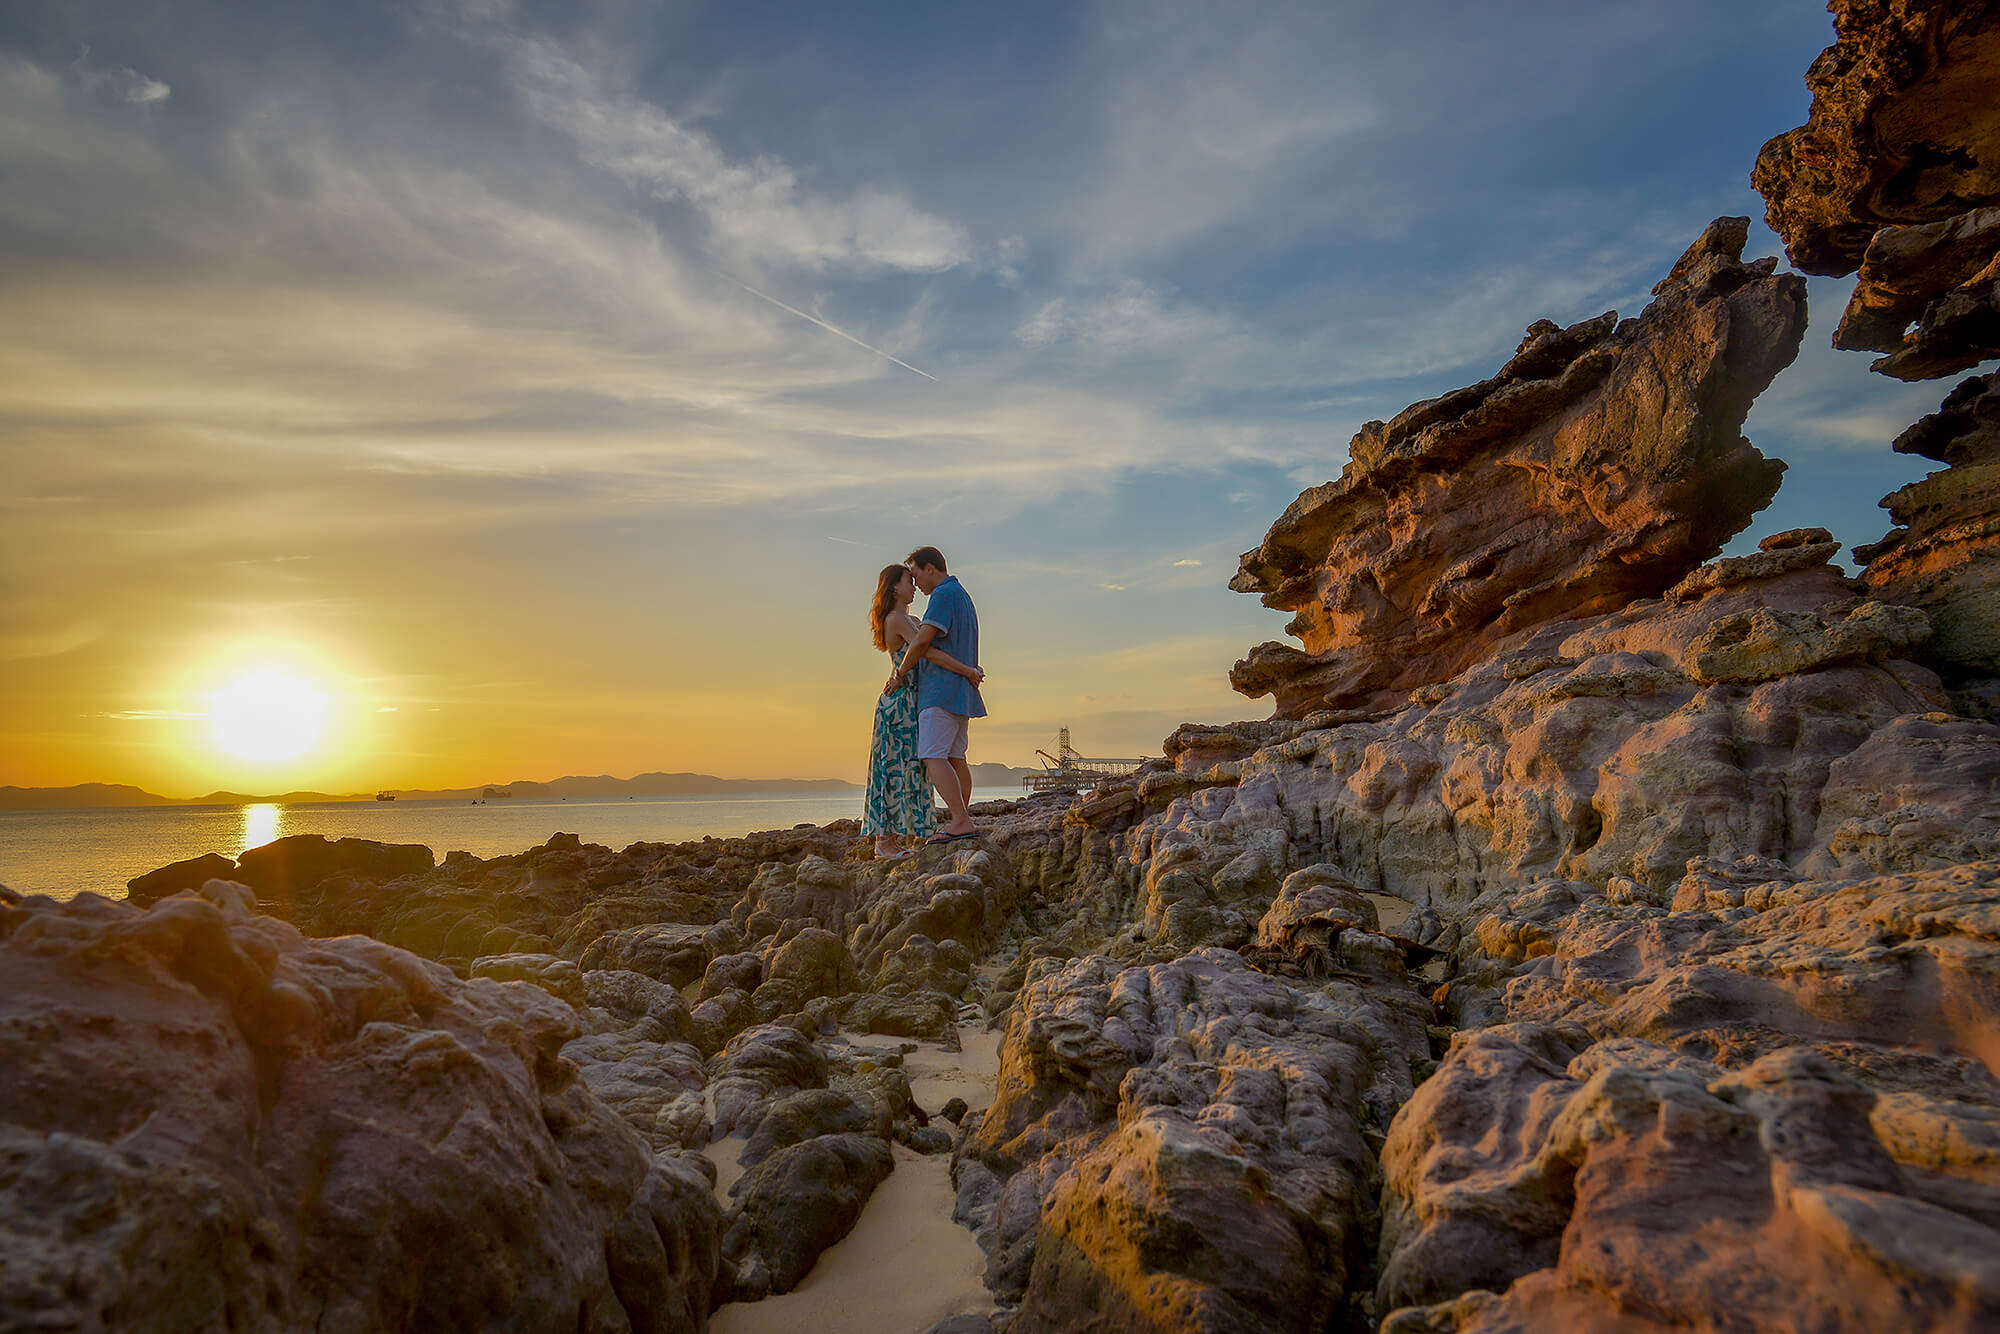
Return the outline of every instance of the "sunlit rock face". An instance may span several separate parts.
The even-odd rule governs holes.
[[[1754,399],[1796,355],[1806,321],[1804,279],[1775,273],[1776,259],[1741,263],[1748,219],[1715,221],[1679,260],[1641,316],[1620,323],[1613,312],[1562,330],[1546,320],[1533,325],[1513,359],[1489,380],[1413,406],[1388,423],[1369,423],[1354,437],[1341,479],[1302,493],[1243,562],[1230,587],[1297,614],[1288,627],[1305,649],[1265,643],[1236,665],[1231,684],[1248,695],[1275,695],[1279,717],[1301,717],[1318,709],[1395,705],[1414,687],[1443,680],[1488,655],[1499,640],[1539,623],[1605,613],[1663,591],[1721,548],[1775,493],[1784,464],[1763,457],[1739,431]]]
[[[1765,145],[1752,178],[1794,263],[1810,273],[1857,276],[1853,295],[1832,340],[1836,348],[1883,353],[1872,369],[1910,382],[1955,374],[2000,356],[2000,97],[2000,6],[1917,0],[1834,0],[1838,41],[1818,58],[1806,78],[1814,97],[1809,121]],[[1935,627],[1924,659],[1957,683],[1983,678],[1987,684],[1973,691],[1992,705],[2000,672],[2000,392],[1989,374],[1962,382],[1936,412],[1906,431],[1894,447],[1949,465],[1883,499],[1898,527],[1878,542],[1858,550],[1868,585],[1885,598],[1922,607]]]
[[[23,1329],[339,1331],[441,1330],[696,1331],[705,1326],[718,1264],[720,1217],[706,1176],[693,1161],[654,1155],[636,1132],[586,1087],[559,1049],[579,1032],[577,1011],[534,986],[458,979],[446,968],[363,936],[309,941],[290,925],[254,912],[245,886],[215,880],[144,910],[86,894],[67,904],[0,892],[0,1325]]]
[[[1884,229],[1939,223],[2000,197],[2000,104],[1991,91],[2000,83],[2000,11],[1990,4],[1935,0],[1832,0],[1838,42],[1820,55],[1805,76],[1813,101],[1808,123],[1770,140],[1759,154],[1751,182],[1767,199],[1767,224],[1785,241],[1791,262],[1808,273],[1838,276],[1856,272]]]

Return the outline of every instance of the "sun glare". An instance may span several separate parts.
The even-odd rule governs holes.
[[[318,742],[331,702],[327,693],[309,682],[280,671],[267,669],[245,674],[219,689],[212,697],[210,713],[217,747],[227,754],[252,763],[269,764],[300,758],[310,752]]]

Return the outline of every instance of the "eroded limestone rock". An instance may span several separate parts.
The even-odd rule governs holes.
[[[214,881],[145,910],[86,894],[67,904],[0,893],[0,1179],[7,1183],[0,1215],[0,1308],[15,1327],[296,1331],[483,1328],[692,1331],[704,1328],[717,1264],[718,1216],[705,1176],[689,1162],[655,1155],[557,1053],[578,1032],[575,1010],[532,985],[457,980],[446,968],[364,937],[308,941],[287,923],[256,914],[248,888]]]
[[[1773,138],[1761,151],[1751,181],[1768,202],[1767,223],[1785,242],[1792,262],[1807,273],[1841,275],[1855,272],[1880,228],[1949,220],[1973,205],[2000,197],[2000,110],[1991,93],[2000,80],[2000,15],[1990,3],[1961,4],[1946,0],[1831,0],[1838,41],[1817,58],[1805,78],[1813,100],[1808,124]]]
[[[1283,719],[1343,706],[1394,707],[1415,687],[1444,680],[1489,655],[1505,637],[1543,622],[1612,612],[1638,598],[1657,595],[1723,546],[1774,494],[1783,465],[1763,457],[1739,432],[1753,399],[1796,354],[1805,324],[1804,280],[1775,273],[1775,259],[1741,263],[1748,219],[1718,219],[1683,256],[1640,317],[1620,323],[1613,313],[1562,330],[1544,320],[1532,327],[1514,358],[1493,379],[1411,407],[1389,424],[1370,423],[1354,438],[1341,479],[1302,493],[1243,563],[1230,587],[1297,614],[1288,628],[1305,648],[1263,644],[1232,670],[1231,684],[1248,695],[1274,695]]]
[[[1427,1006],[1407,983],[1339,979],[1308,987],[1256,972],[1232,952],[1207,948],[1151,967],[1125,967],[1101,957],[1043,966],[1024,987],[1004,1042],[999,1092],[960,1152],[961,1204],[977,1219],[992,1260],[988,1281],[1021,1301],[1014,1329],[1057,1330],[1092,1322],[1104,1329],[1320,1329],[1345,1310],[1373,1187],[1370,1141],[1412,1088],[1414,1065],[1428,1059]]]
[[[1939,412],[1923,418],[1896,440],[1896,449],[1936,459],[1950,465],[1882,500],[1899,527],[1875,544],[1856,549],[1856,557],[1866,563],[1864,582],[1881,597],[1923,608],[1936,629],[1925,656],[1942,670],[1960,676],[2000,677],[2000,372],[1965,380],[1944,400]]]

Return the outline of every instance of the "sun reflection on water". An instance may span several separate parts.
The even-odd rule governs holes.
[[[244,851],[272,842],[279,836],[283,818],[283,806],[270,803],[260,803],[242,807],[243,823],[242,846]]]

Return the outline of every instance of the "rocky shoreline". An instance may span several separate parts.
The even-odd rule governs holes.
[[[1955,1330],[2000,1329],[2000,426],[1993,372],[1966,381],[1896,443],[1946,466],[1885,502],[1899,526],[1846,574],[1824,529],[1776,533],[1754,555],[1715,557],[1772,494],[1779,468],[1740,435],[1749,404],[1799,347],[1804,283],[1742,253],[1748,220],[1717,219],[1670,269],[1641,315],[1534,327],[1497,376],[1362,428],[1340,481],[1306,491],[1244,560],[1235,586],[1295,612],[1300,647],[1261,645],[1233,673],[1276,717],[1174,731],[1161,761],[1090,793],[976,807],[983,837],[882,864],[852,823],[613,851],[566,836],[493,860],[310,836],[160,869],[120,901],[0,895],[0,1329],[691,1331],[796,1290],[899,1170],[949,1169],[952,1218],[977,1241],[986,1291],[936,1332],[1140,1331]],[[1755,178],[1798,267],[1862,275],[1838,340],[1887,351],[1887,373],[1953,375],[1993,356],[2000,120],[1964,109],[2000,63],[2000,9],[1836,0],[1840,40],[1812,69],[1813,121],[1767,146]],[[923,1075],[970,1032],[998,1039],[992,1095],[944,1100]],[[884,1259],[884,1292],[926,1280]]]

